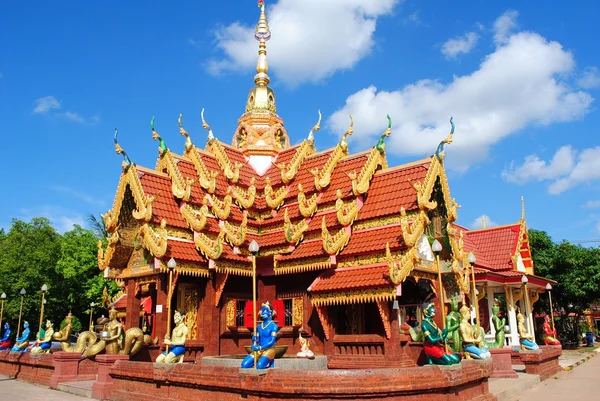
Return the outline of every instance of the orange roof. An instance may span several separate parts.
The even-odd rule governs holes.
[[[472,241],[477,251],[485,257],[494,271],[503,270],[512,270],[514,266],[511,258],[515,253],[520,231],[520,223],[517,224],[478,230],[469,231],[465,233]]]
[[[489,270],[493,269],[491,264],[486,257],[486,254],[476,247],[475,243],[470,235],[468,235],[469,231],[468,229],[455,223],[451,224],[455,227],[455,237],[458,242],[460,236],[460,232],[463,231],[463,236],[464,252],[466,253],[473,252],[476,258],[475,267],[482,267]]]
[[[308,290],[312,293],[346,290],[361,288],[391,287],[395,285],[388,279],[389,268],[385,265],[377,265],[377,266],[350,268],[344,268],[332,270],[328,270],[320,274],[317,278],[311,285]]]
[[[176,201],[172,194],[171,186],[171,182],[169,178],[160,174],[153,174],[145,171],[141,173],[140,181],[146,196],[155,196],[155,200],[152,204],[152,222],[159,225],[162,219],[166,219],[168,225],[180,228],[189,228],[181,214]]]
[[[402,232],[399,224],[358,231],[353,233],[347,246],[342,251],[340,254],[346,256],[380,252],[385,250],[386,245],[389,241],[390,249],[398,249],[404,247],[402,236]]]
[[[172,257],[178,260],[182,260],[192,262],[206,262],[206,259],[197,251],[194,243],[182,240],[168,239],[167,246],[167,250],[163,258],[168,261]]]

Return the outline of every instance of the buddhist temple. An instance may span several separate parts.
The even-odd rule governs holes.
[[[535,277],[529,251],[525,220],[510,226],[471,231],[455,225],[459,204],[452,198],[444,166],[444,146],[451,144],[455,126],[451,118],[448,135],[430,157],[403,165],[388,166],[385,139],[394,134],[391,116],[381,116],[389,125],[371,149],[353,154],[348,151],[353,132],[353,118],[349,115],[348,128],[334,149],[317,150],[321,114],[302,142],[293,146],[277,107],[275,92],[269,86],[267,43],[271,34],[263,5],[255,33],[258,46],[256,73],[245,104],[239,99],[241,115],[234,133],[213,133],[208,110],[201,115],[207,137],[187,132],[179,116],[182,151],[172,150],[160,134],[173,126],[153,118],[148,136],[159,144],[155,168],[138,166],[126,152],[126,133],[119,142],[116,130],[114,138],[117,153],[124,158],[113,206],[103,217],[109,237],[107,243],[98,245],[98,263],[106,278],[120,283],[125,294],[115,303],[125,315],[125,327],[138,327],[142,321],[151,337],[162,339],[167,331],[167,315],[176,309],[184,312],[188,330],[187,357],[244,354],[251,337],[252,323],[253,258],[256,263],[258,304],[269,301],[275,309],[280,330],[279,343],[289,346],[289,352],[299,352],[298,332],[310,340],[314,353],[327,355],[329,367],[354,367],[366,360],[379,366],[414,366],[417,362],[410,357],[408,328],[420,320],[420,307],[426,300],[439,304],[440,284],[444,286],[444,301],[471,292],[471,266],[467,257],[470,250],[476,254],[475,276],[481,292],[493,300],[495,293],[506,291],[514,321],[514,304],[523,297],[518,288],[525,273],[530,279],[529,308],[546,281]],[[430,244],[437,239],[443,245],[437,262]],[[253,240],[259,244],[259,251],[252,255],[248,247]],[[172,258],[176,263],[171,272],[168,263]]]

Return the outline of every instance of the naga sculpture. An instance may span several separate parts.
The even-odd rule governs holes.
[[[458,310],[458,302],[456,298],[451,298],[450,305],[451,309],[446,318],[446,325],[448,332],[447,337],[450,341],[448,345],[454,352],[462,352],[462,340],[460,334],[459,328],[461,321],[461,316]]]
[[[314,357],[314,352],[310,350],[310,344],[308,338],[303,338],[301,334],[303,328],[299,328],[299,335],[298,339],[301,346],[301,351],[297,353],[297,356],[302,358],[306,358],[313,359]]]
[[[23,326],[24,330],[20,336],[15,339],[15,343],[11,350],[13,352],[21,352],[26,351],[29,344],[28,338],[30,334],[29,322],[25,321]]]
[[[170,338],[168,334],[165,337],[164,342],[168,347],[168,355],[167,350],[163,351],[157,358],[155,362],[158,363],[174,363],[178,362],[182,364],[185,351],[185,344],[188,332],[188,328],[185,324],[185,314],[176,310],[173,318],[175,325]]]
[[[241,366],[243,368],[249,368],[254,367],[255,363],[258,369],[265,369],[273,366],[273,362],[276,354],[275,346],[277,339],[277,335],[279,328],[277,324],[272,319],[277,315],[268,302],[267,302],[261,305],[260,314],[261,322],[257,328],[257,333],[253,333],[252,338],[252,348],[253,352],[246,356],[243,360]]]
[[[423,319],[420,327],[424,337],[424,350],[430,364],[447,365],[451,365],[460,363],[460,357],[456,354],[449,350],[447,352],[444,346],[447,336],[447,329],[440,330],[432,318],[435,316],[435,306],[431,303],[425,303],[422,308],[423,312]]]
[[[451,131],[447,137],[439,143],[438,147],[435,153],[435,156],[441,161],[444,157],[444,145],[447,144],[451,144],[453,140],[453,136],[455,128],[455,125],[453,121],[453,117],[451,117],[450,120],[451,127]]]
[[[46,320],[46,328],[44,338],[39,338],[34,344],[31,350],[31,354],[37,354],[50,353],[50,348],[51,348],[54,331],[53,324],[50,320]]]
[[[4,330],[4,334],[0,340],[0,350],[8,350],[11,346],[12,343],[10,339],[11,332],[10,327],[10,325],[7,321],[4,326],[5,332]]]
[[[495,339],[494,343],[487,345],[493,348],[500,348],[504,347],[505,343],[505,326],[506,322],[505,318],[501,318],[498,316],[499,312],[499,306],[496,302],[492,308],[492,323],[494,327],[495,331]]]
[[[483,340],[482,332],[476,333],[476,331],[470,323],[469,319],[470,317],[470,310],[465,304],[460,308],[460,312],[462,319],[459,328],[464,354],[467,359],[475,358],[476,359],[482,359],[491,358],[491,354],[488,349],[483,346]]]
[[[546,345],[556,345],[561,346],[561,342],[556,338],[557,330],[552,328],[549,315],[546,315],[545,317],[543,326],[544,334],[543,340]]]
[[[523,314],[519,311],[517,315],[518,329],[519,339],[520,337],[521,350],[538,350],[539,346],[535,342],[534,337],[528,334],[525,325],[525,318]]]

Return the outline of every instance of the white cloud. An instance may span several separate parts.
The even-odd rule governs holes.
[[[446,57],[450,59],[455,58],[460,54],[465,54],[470,52],[475,46],[478,40],[478,34],[474,32],[469,32],[464,35],[456,37],[448,40],[442,46],[441,51]]]
[[[485,224],[486,228],[490,228],[498,225],[497,223],[492,220],[489,216],[484,214],[478,217],[472,222],[471,227],[473,229],[479,229],[483,228],[483,219],[485,219]]]
[[[493,27],[494,31],[494,41],[498,44],[502,44],[506,43],[510,35],[518,26],[516,20],[518,16],[518,12],[514,10],[508,10],[495,20]]]
[[[394,119],[394,131],[389,140],[388,151],[397,155],[420,156],[433,153],[437,145],[449,132],[448,118],[453,114],[456,127],[454,143],[446,147],[448,166],[457,170],[464,171],[472,164],[488,157],[490,147],[504,138],[532,125],[546,125],[578,119],[587,113],[593,100],[592,96],[586,92],[572,90],[562,78],[574,69],[575,62],[571,53],[563,49],[560,43],[548,41],[537,33],[519,32],[507,38],[506,44],[500,45],[482,61],[478,69],[467,75],[454,77],[452,82],[446,84],[436,80],[424,79],[394,91],[378,90],[373,86],[362,89],[347,98],[344,106],[338,110],[328,119],[327,124],[335,132],[341,134],[346,130],[348,123],[348,114],[353,114],[355,122],[353,139],[362,145],[371,144],[384,131],[386,124],[385,114],[389,113]]]
[[[542,161],[535,155],[526,156],[523,165],[515,167],[513,163],[510,169],[502,173],[502,177],[508,181],[522,184],[534,180],[540,181],[547,180],[554,180],[548,187],[548,192],[555,195],[559,194],[578,185],[591,182],[600,179],[600,146],[593,148],[588,148],[579,152],[573,149],[569,146],[562,146],[555,154],[550,162]],[[593,202],[591,201],[586,204],[587,207],[593,207],[592,205],[596,204],[600,205],[600,202]]]
[[[575,164],[576,152],[570,145],[566,145],[557,150],[551,161],[547,163],[546,161],[542,160],[536,155],[529,155],[525,157],[524,162],[521,166],[516,167],[514,162],[511,162],[510,166],[502,172],[502,178],[506,181],[519,184],[524,184],[533,181],[539,181],[558,178],[570,172]]]
[[[586,208],[595,209],[597,208],[600,208],[600,200],[593,201],[589,200],[591,201],[586,202],[586,204],[582,205]]]
[[[371,51],[375,43],[373,36],[376,29],[377,18],[391,13],[398,0],[302,0],[281,0],[267,8],[267,15],[272,33],[272,37],[267,46],[270,75],[275,75],[277,80],[292,86],[304,82],[316,82],[338,71],[351,68]],[[209,73],[218,74],[224,71],[239,70],[251,71],[256,65],[258,45],[254,38],[254,26],[249,26],[236,22],[215,31],[216,46],[224,52],[223,58],[210,59],[208,66]]]
[[[48,218],[55,229],[62,234],[63,233],[72,230],[75,224],[85,228],[85,218],[80,214],[71,210],[61,207],[45,205],[35,209],[21,209],[20,212],[21,216],[20,219],[28,221],[35,217],[44,217]]]
[[[45,96],[35,100],[35,108],[33,109],[33,113],[40,114],[45,114],[54,109],[60,109],[60,103],[55,97],[51,96]]]
[[[99,206],[103,206],[106,204],[103,200],[72,188],[66,186],[58,185],[50,186],[50,189],[59,192],[63,193],[81,200],[89,204]]]
[[[597,88],[600,87],[600,70],[596,67],[586,67],[583,73],[577,81],[577,85],[582,88],[587,89]]]

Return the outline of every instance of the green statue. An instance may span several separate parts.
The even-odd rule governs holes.
[[[499,318],[498,313],[499,315],[499,306],[496,302],[492,308],[492,322],[495,329],[495,341],[492,343],[488,343],[488,346],[492,348],[500,348],[504,347],[505,343],[505,330],[504,332],[505,324],[505,318]]]
[[[452,298],[450,302],[451,310],[448,314],[446,318],[446,325],[448,332],[448,339],[452,341],[449,345],[451,349],[455,352],[462,352],[462,340],[460,335],[459,328],[461,320],[461,316],[458,310],[458,301],[456,298]]]
[[[460,363],[460,356],[445,348],[444,344],[447,338],[447,329],[441,330],[439,329],[433,319],[435,315],[435,306],[431,303],[425,303],[422,308],[423,312],[423,319],[421,327],[424,337],[424,349],[426,356],[427,354],[429,364],[447,365],[451,365]]]

